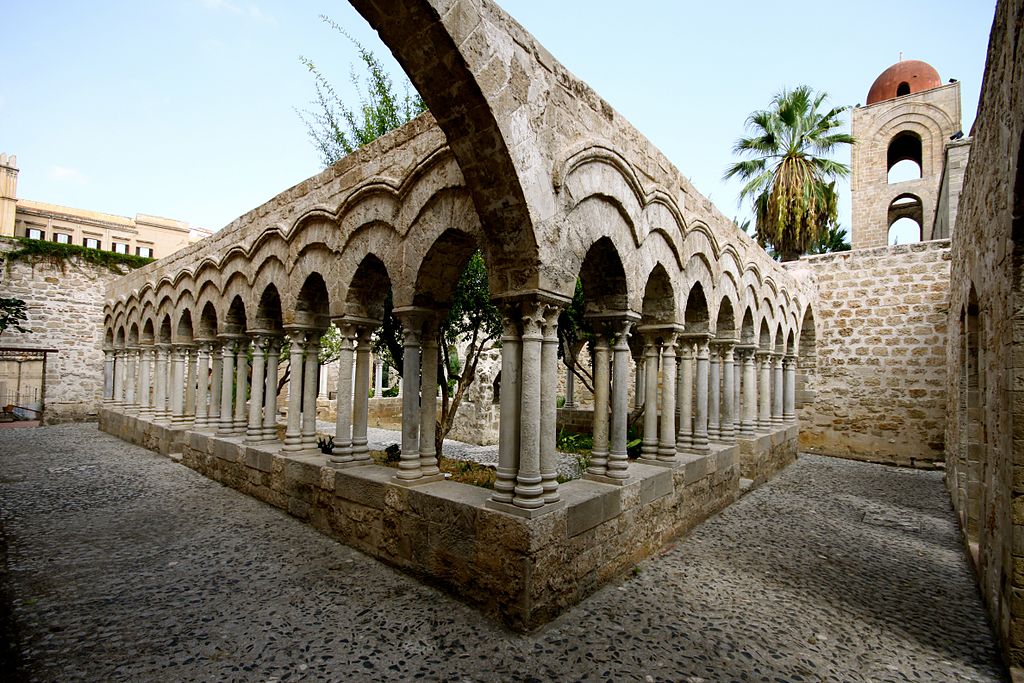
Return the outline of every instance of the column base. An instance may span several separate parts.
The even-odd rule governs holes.
[[[529,509],[516,506],[512,504],[501,502],[488,498],[484,503],[485,507],[491,509],[513,515],[521,518],[532,519],[557,511],[565,507],[565,503],[562,499],[554,503],[548,503],[537,508]]]
[[[610,477],[606,475],[598,475],[587,472],[583,474],[582,479],[595,482],[617,486],[622,486],[630,482],[630,478],[620,478]],[[655,463],[647,463],[651,465]]]
[[[408,488],[412,488],[418,486],[445,480],[444,473],[439,473],[435,475],[426,475],[413,479],[400,479],[397,475],[391,478],[390,483]],[[359,464],[365,464],[365,461],[355,461]]]

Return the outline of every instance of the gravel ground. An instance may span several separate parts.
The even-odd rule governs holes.
[[[989,628],[959,545],[956,525],[938,474],[808,456],[615,584],[606,587],[541,630],[528,636],[511,634],[463,604],[321,535],[298,521],[165,459],[97,432],[95,425],[69,425],[28,430],[0,430],[0,587],[6,659],[3,680],[79,681],[297,681],[302,680],[603,681],[1003,681]]]

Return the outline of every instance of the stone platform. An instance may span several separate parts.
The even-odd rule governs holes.
[[[279,442],[244,443],[241,437],[220,437],[208,431],[162,425],[108,408],[100,409],[100,428],[122,439],[176,457],[201,474],[283,510],[348,545],[442,587],[514,629],[527,632],[547,622],[729,504],[739,497],[741,475],[759,483],[796,458],[797,427],[793,426],[700,455],[679,455],[673,468],[630,461],[626,484],[614,485],[584,479],[567,482],[558,488],[565,506],[531,520],[485,506],[491,491],[457,482],[440,481],[414,486],[396,483],[394,469],[371,464],[338,470],[327,466],[325,455],[282,453]]]

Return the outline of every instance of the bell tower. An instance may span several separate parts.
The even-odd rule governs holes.
[[[858,249],[890,245],[890,230],[899,219],[909,219],[917,224],[917,233],[910,241],[932,240],[945,162],[946,146],[951,137],[961,133],[960,84],[955,81],[944,85],[935,69],[924,61],[905,60],[891,66],[878,76],[868,92],[866,104],[852,110],[851,132],[856,141],[852,149],[851,170],[852,214],[852,247]]]
[[[0,236],[15,236],[15,217],[17,201],[17,179],[19,170],[16,166],[16,156],[0,153]]]

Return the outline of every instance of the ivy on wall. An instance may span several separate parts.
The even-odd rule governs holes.
[[[99,267],[103,267],[117,274],[123,274],[123,268],[136,269],[149,264],[156,259],[127,254],[122,254],[70,244],[64,244],[33,239],[12,237],[2,237],[5,242],[16,244],[17,248],[0,255],[9,262],[22,261],[34,264],[44,262],[63,269],[65,264],[72,259],[76,258]]]

